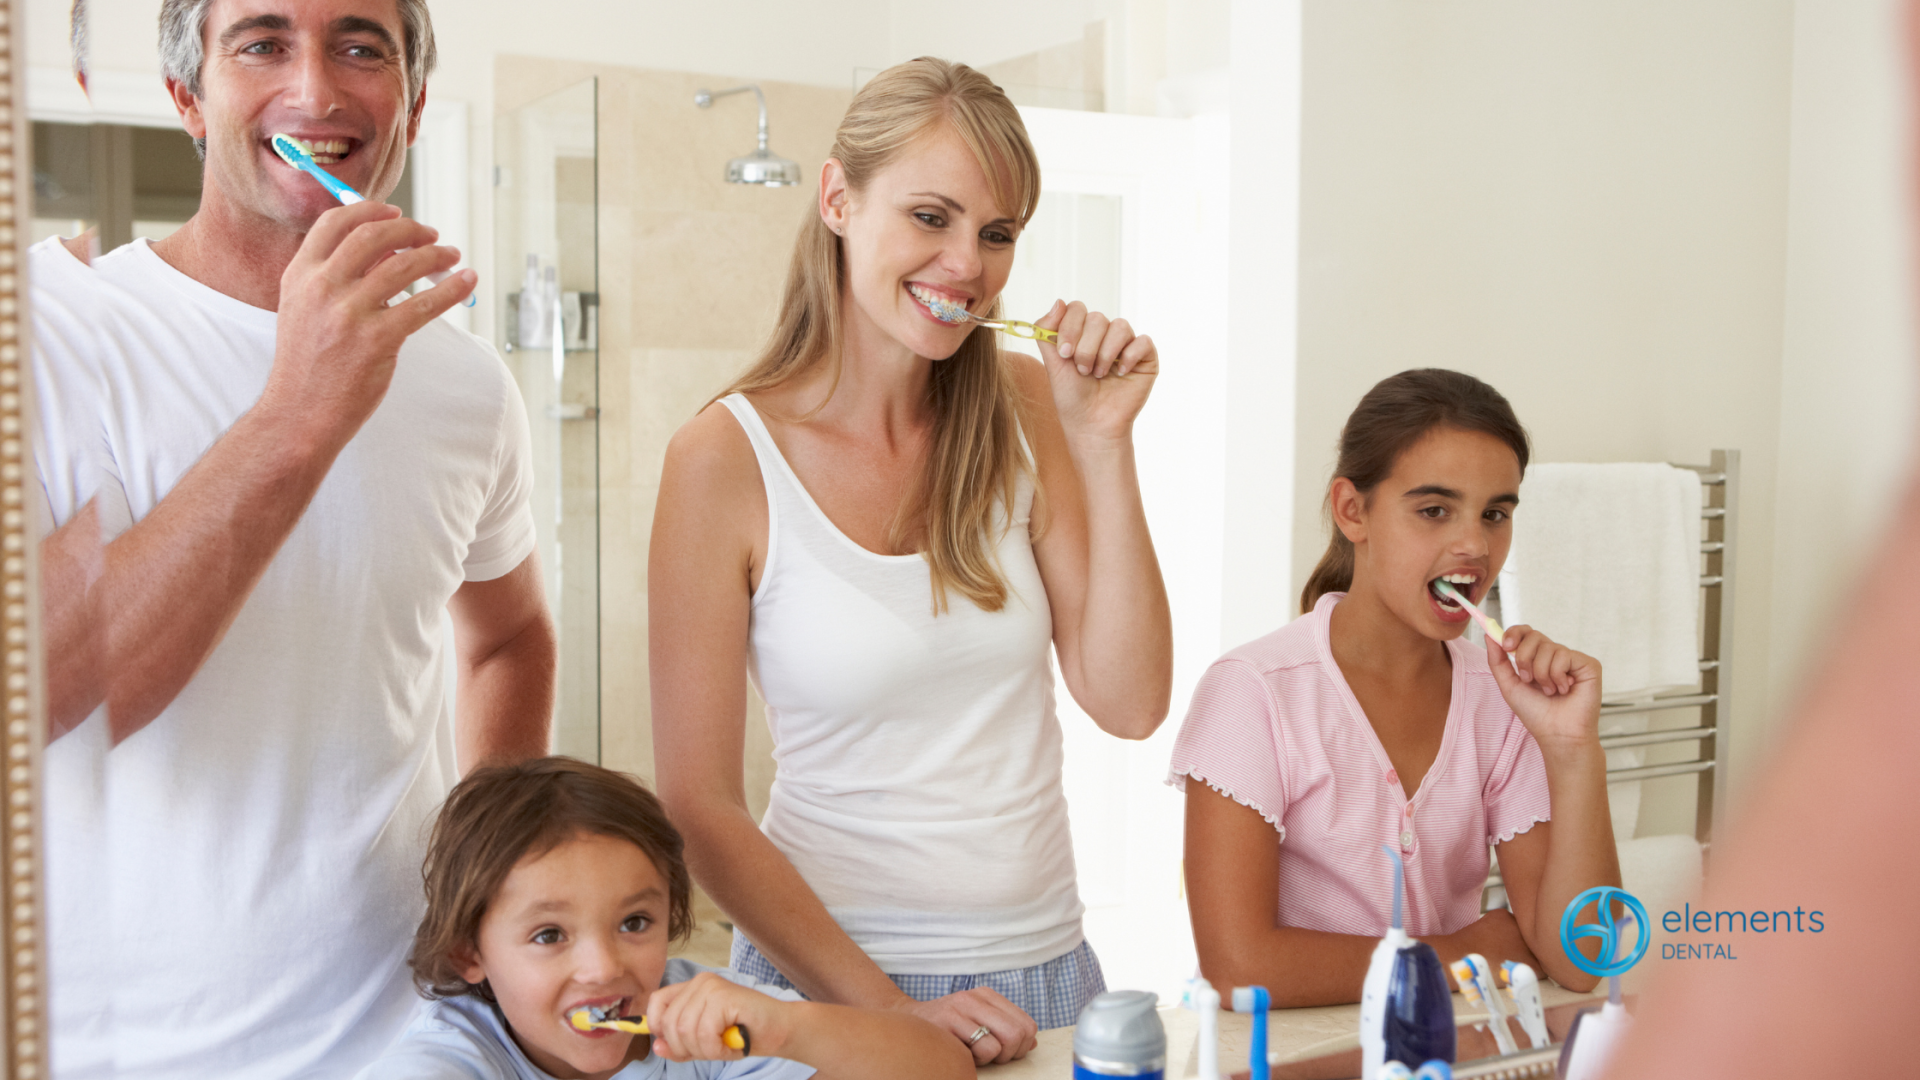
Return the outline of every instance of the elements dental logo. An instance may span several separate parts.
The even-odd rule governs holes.
[[[1718,933],[1789,934],[1822,933],[1825,928],[1825,912],[1797,907],[1790,910],[1718,910],[1692,909],[1689,902],[1678,912],[1670,910],[1663,915],[1662,926],[1668,933]],[[1734,942],[1669,943],[1662,945],[1662,959],[1713,959],[1738,960]]]
[[[1629,892],[1602,885],[1583,892],[1568,905],[1561,920],[1560,935],[1564,953],[1574,964],[1590,974],[1600,977],[1615,977],[1632,968],[1644,955],[1649,947],[1652,927],[1643,904]],[[1621,932],[1630,923],[1634,928],[1636,942],[1631,952],[1623,957],[1619,948]],[[1589,959],[1575,947],[1581,938],[1599,939],[1600,948],[1596,957]],[[1594,904],[1598,922],[1576,926],[1573,920],[1590,904]],[[1622,924],[1615,924],[1613,912],[1615,902],[1627,908],[1627,917]]]

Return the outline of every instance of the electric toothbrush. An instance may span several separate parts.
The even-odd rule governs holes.
[[[1489,1021],[1481,1028],[1492,1031],[1500,1056],[1514,1054],[1518,1048],[1506,1019],[1511,1013],[1504,996],[1495,984],[1492,970],[1483,956],[1476,953],[1471,953],[1449,966],[1463,994],[1471,1005],[1486,1009]]]
[[[1387,1061],[1410,1062],[1453,1061],[1456,1051],[1451,992],[1436,952],[1428,944],[1410,939],[1403,929],[1404,865],[1400,854],[1391,844],[1382,846],[1394,865],[1392,924],[1375,948],[1363,986],[1360,1035],[1363,1057],[1362,1077],[1377,1077]]]
[[[282,132],[273,136],[270,141],[273,150],[284,162],[314,178],[343,205],[350,205],[366,201],[364,196],[320,167],[313,159],[304,143]],[[437,286],[450,275],[450,271],[439,271],[427,275],[427,279]],[[477,295],[471,294],[464,300],[464,306],[473,307],[477,300]]]
[[[1538,980],[1530,965],[1507,960],[1502,966],[1502,973],[1512,994],[1517,1016],[1534,1049],[1547,1047],[1550,1042]]]
[[[1271,1064],[1268,1051],[1268,1027],[1270,1004],[1270,993],[1264,986],[1233,988],[1231,995],[1233,1011],[1250,1013],[1252,1022],[1249,1056],[1249,1080],[1271,1080]]]
[[[1197,977],[1188,984],[1182,1000],[1183,1005],[1199,1015],[1197,1080],[1222,1080],[1218,1058],[1218,1021],[1221,996],[1205,978]]]

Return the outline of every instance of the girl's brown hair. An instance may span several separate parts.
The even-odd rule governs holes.
[[[1390,474],[1399,456],[1435,428],[1446,427],[1488,434],[1506,443],[1514,451],[1523,474],[1530,457],[1529,437],[1507,401],[1496,389],[1472,376],[1444,369],[1418,369],[1402,372],[1379,382],[1361,399],[1342,430],[1334,478],[1347,478],[1364,497]],[[1301,613],[1310,612],[1323,595],[1351,588],[1355,557],[1354,546],[1337,527],[1332,527],[1329,547],[1310,576],[1301,596]],[[1326,507],[1330,523],[1331,489]]]
[[[929,565],[935,611],[944,611],[948,589],[990,612],[1003,608],[1008,592],[987,533],[997,504],[1010,524],[1020,474],[1036,475],[1018,434],[1019,392],[991,328],[977,327],[951,357],[934,365],[929,389],[935,429],[924,472],[894,521],[889,541],[898,549],[915,522],[925,521],[924,557]],[[839,127],[829,156],[841,163],[850,190],[862,192],[874,176],[942,124],[958,134],[983,169],[998,208],[1025,226],[1037,207],[1040,193],[1039,164],[1016,108],[996,84],[967,65],[924,57],[882,71],[856,94]],[[810,206],[796,240],[775,329],[754,364],[718,397],[772,389],[824,362],[833,366],[830,386],[837,385],[843,340],[839,303],[847,275],[842,241]],[[998,318],[998,299],[985,314]]]
[[[490,988],[465,980],[457,957],[475,947],[482,918],[510,872],[524,859],[539,857],[577,834],[602,835],[630,841],[645,853],[669,887],[669,937],[683,940],[693,929],[690,879],[683,855],[683,841],[657,798],[629,776],[569,758],[554,756],[514,765],[476,769],[452,789],[434,825],[422,874],[428,908],[408,958],[417,988],[430,999],[473,993],[492,1001]]]

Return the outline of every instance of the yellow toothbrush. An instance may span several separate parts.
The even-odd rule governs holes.
[[[616,1030],[632,1034],[647,1035],[652,1034],[644,1016],[621,1017],[613,1015],[614,1010],[610,1007],[583,1007],[571,1011],[568,1018],[571,1025],[579,1031],[589,1031],[599,1029]],[[737,1025],[727,1027],[722,1034],[722,1040],[730,1048],[741,1051],[743,1056],[750,1055],[750,1041],[747,1030]]]
[[[1025,321],[991,319],[974,313],[961,304],[938,296],[915,286],[911,293],[940,321],[948,323],[960,323],[969,320],[1001,331],[1013,337],[1057,343],[1058,334]]]

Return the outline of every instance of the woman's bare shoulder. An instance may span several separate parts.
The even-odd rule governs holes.
[[[661,479],[663,500],[673,493],[694,494],[724,503],[737,499],[760,499],[763,493],[758,462],[751,441],[739,421],[725,405],[714,401],[681,426],[670,439],[666,450]]]

